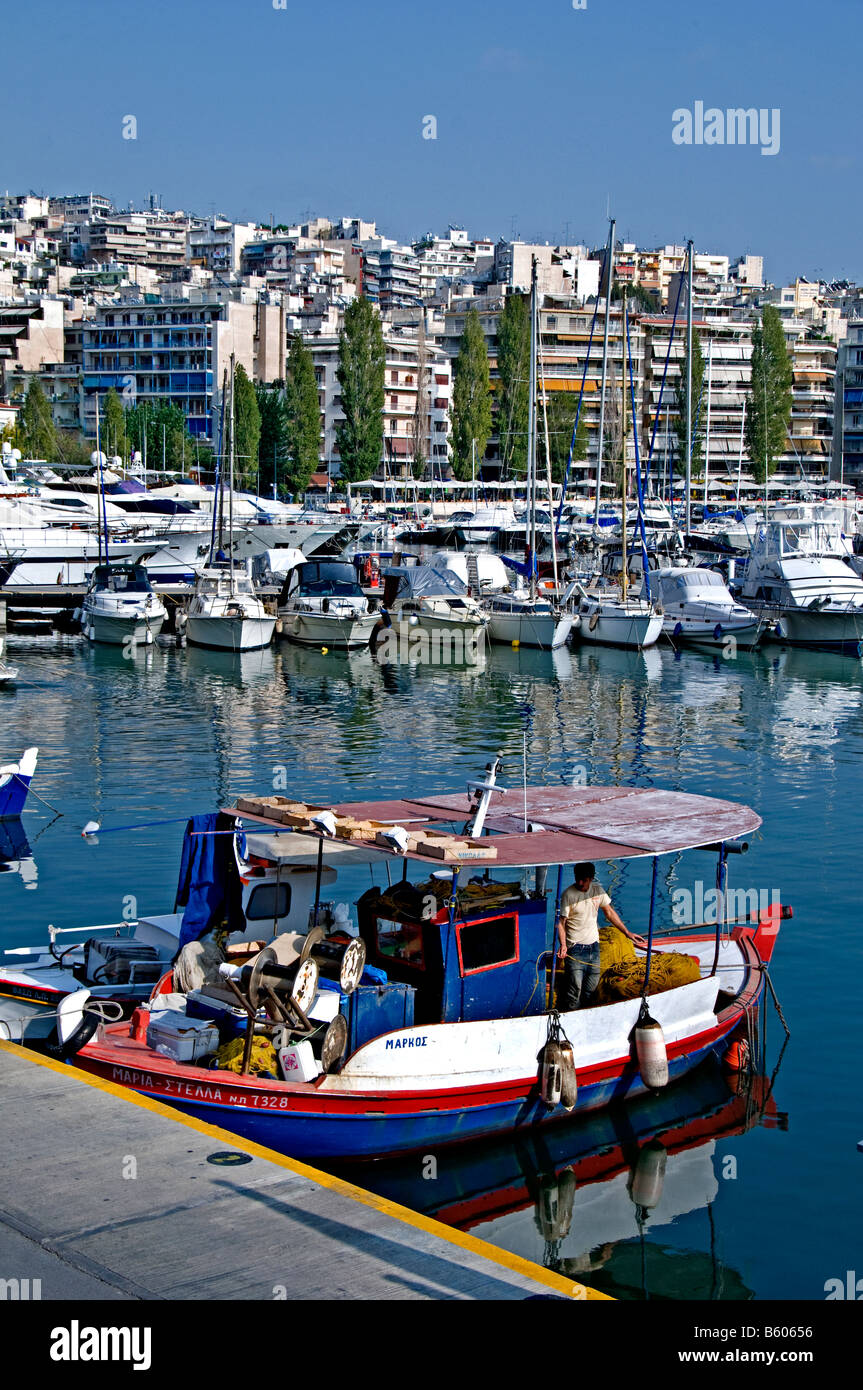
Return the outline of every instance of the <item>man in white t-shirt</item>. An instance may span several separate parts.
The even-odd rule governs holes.
[[[563,978],[558,1004],[560,1011],[565,1012],[589,1005],[596,991],[600,976],[600,958],[598,914],[601,909],[606,919],[639,947],[646,948],[644,939],[630,932],[613,907],[609,896],[594,877],[596,867],[589,862],[575,865],[573,884],[562,893],[556,927],[558,938],[558,960],[563,966]]]

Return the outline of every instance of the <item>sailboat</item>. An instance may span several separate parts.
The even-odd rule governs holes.
[[[510,645],[514,643],[549,650],[557,649],[565,644],[573,627],[573,616],[562,612],[556,600],[538,595],[536,554],[537,534],[537,511],[536,422],[538,317],[537,266],[534,257],[532,268],[531,295],[531,338],[527,477],[528,487],[528,509],[526,561],[528,588],[490,598],[484,606],[489,618],[488,632],[490,641]]]
[[[167,612],[161,600],[153,590],[146,570],[141,564],[127,561],[111,563],[109,555],[109,536],[105,500],[103,471],[104,457],[100,445],[99,403],[96,399],[96,452],[90,457],[99,470],[99,562],[90,576],[89,585],[81,606],[75,613],[85,637],[90,641],[121,646],[153,643],[167,618]],[[102,562],[103,528],[104,532],[104,564]]]
[[[248,566],[234,559],[233,512],[235,431],[234,426],[234,359],[231,355],[229,431],[230,443],[229,500],[229,540],[227,560],[219,558],[223,552],[216,550],[216,512],[214,516],[208,565],[200,572],[187,614],[186,633],[188,642],[201,647],[239,652],[260,649],[270,644],[277,619],[269,615],[255,592]],[[219,517],[221,530],[223,469],[219,468]]]
[[[642,598],[630,593],[628,572],[629,548],[627,537],[627,424],[626,397],[627,341],[626,299],[623,295],[623,373],[622,388],[623,410],[622,445],[622,565],[619,584],[600,584],[596,580],[586,589],[580,585],[580,638],[584,642],[639,649],[656,644],[661,633],[663,618],[649,596]],[[607,328],[612,288],[614,219],[610,228],[607,260],[608,280],[606,295],[606,340],[604,348],[597,483],[596,515],[598,519],[604,437],[604,401],[607,361]],[[647,565],[645,557],[644,573],[647,578]]]

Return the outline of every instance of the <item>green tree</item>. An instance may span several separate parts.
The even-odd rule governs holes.
[[[565,475],[578,401],[578,393],[563,391],[554,391],[547,394],[546,410],[553,483],[562,483]],[[573,463],[585,460],[588,455],[589,439],[584,408],[580,414],[573,449]],[[570,485],[574,482],[571,474]],[[544,422],[540,416],[543,430]]]
[[[691,399],[693,439],[692,449],[691,473],[693,478],[703,470],[702,448],[704,439],[704,425],[706,413],[706,401],[702,399],[702,388],[705,366],[699,333],[693,329],[692,350],[692,376]],[[685,353],[681,366],[680,378],[674,395],[674,405],[676,414],[673,428],[676,438],[676,455],[675,470],[679,476],[685,476],[686,468],[686,400],[687,358]]]
[[[261,416],[254,386],[242,365],[237,364],[234,375],[234,468],[235,484],[238,488],[250,487],[256,482],[257,476],[261,427]]]
[[[311,477],[319,465],[321,446],[321,415],[317,383],[312,352],[304,345],[301,335],[297,333],[292,341],[287,361],[285,396],[285,418],[286,472],[290,489],[296,495],[306,491]]]
[[[491,397],[489,379],[489,366],[485,340],[476,308],[472,306],[467,315],[459,352],[453,367],[453,401],[451,406],[453,470],[458,479],[467,481],[471,476],[474,456],[477,472],[482,464],[492,427]]]
[[[755,480],[762,483],[775,471],[777,458],[785,452],[792,405],[792,366],[779,313],[773,305],[763,307],[761,324],[754,328],[752,337],[751,382],[746,404],[745,441]]]
[[[627,299],[631,307],[631,312],[639,312],[656,313],[660,307],[657,298],[641,284],[632,284],[625,286]],[[615,282],[612,288],[612,302],[618,301],[623,297],[624,287],[620,282]]]
[[[55,462],[57,454],[57,437],[50,404],[39,381],[34,378],[29,385],[17,422],[18,445],[25,457]]]
[[[530,315],[527,301],[521,295],[509,295],[499,319],[497,360],[500,386],[497,395],[497,428],[503,477],[522,476],[526,473],[529,406],[530,333]]]
[[[255,383],[256,398],[261,419],[258,457],[261,492],[270,496],[273,487],[284,475],[285,435],[285,406],[283,382],[275,382],[269,387],[261,383]]]
[[[380,465],[382,455],[385,364],[385,352],[381,322],[376,310],[366,298],[360,297],[351,303],[346,311],[344,327],[339,338],[339,364],[337,376],[341,389],[344,420],[336,429],[336,441],[339,451],[341,477],[348,482],[364,481],[372,476]]]
[[[103,452],[108,456],[125,456],[126,446],[126,422],[125,413],[118,393],[112,388],[100,403],[101,416],[100,439]]]

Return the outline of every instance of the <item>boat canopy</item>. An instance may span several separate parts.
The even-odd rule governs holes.
[[[388,568],[385,572],[386,576],[398,575],[399,580],[397,594],[398,599],[426,597],[465,597],[468,593],[467,585],[451,570],[435,568],[429,565],[416,565],[418,566]]]
[[[452,857],[437,860],[438,867],[468,866],[474,872],[485,869],[544,866],[668,854],[733,841],[758,829],[762,819],[746,805],[693,794],[652,788],[563,786],[520,788],[507,794],[495,788],[481,843],[496,850],[494,858],[477,858],[467,849],[461,858],[465,825],[475,812],[468,792],[379,802],[349,802],[329,807],[333,814],[389,826],[421,829],[453,842]],[[226,811],[258,840],[258,827],[272,827],[263,857],[281,863],[315,863],[322,842],[324,859],[349,863],[373,862],[382,855],[391,857],[397,851],[369,840],[339,841],[303,827],[302,833],[290,832],[276,819],[232,807]],[[403,857],[433,868],[428,855],[408,849]]]

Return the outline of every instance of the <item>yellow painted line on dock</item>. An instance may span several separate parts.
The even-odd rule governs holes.
[[[614,1301],[611,1297],[465,1232],[460,1231],[367,1190],[214,1125],[207,1123],[130,1089],[105,1080],[66,1063],[59,1062],[10,1042],[0,1040],[0,1050],[66,1076],[70,1075],[85,1084],[181,1124],[230,1147],[264,1159],[312,1182],[378,1211],[382,1214],[468,1251],[548,1288],[561,1295],[577,1300]]]

